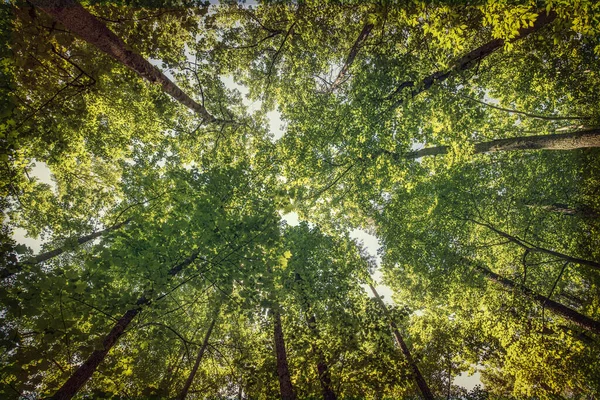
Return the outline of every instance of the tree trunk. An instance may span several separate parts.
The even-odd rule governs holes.
[[[335,81],[333,83],[329,89],[329,92],[336,90],[343,81],[350,67],[354,61],[363,43],[368,37],[374,26],[375,25],[367,23],[364,26],[358,37],[351,48],[347,58]]]
[[[466,70],[478,64],[484,58],[491,54],[505,45],[505,41],[501,39],[495,39],[473,50],[457,60],[447,71],[438,71],[426,77],[422,80],[418,82],[410,81],[406,81],[400,84],[392,94],[388,98],[398,95],[404,88],[416,88],[411,91],[412,98],[430,88],[436,82],[442,82],[454,73]],[[509,42],[514,42],[520,40],[537,31],[552,22],[556,18],[556,14],[552,12],[548,14],[541,12],[535,22],[533,27],[524,27],[519,30],[519,35]],[[404,99],[399,99],[392,105],[391,110],[399,107],[402,103]]]
[[[52,400],[68,400],[72,398],[89,379],[114,345],[123,334],[125,330],[131,322],[139,313],[144,305],[150,302],[143,297],[136,302],[137,307],[126,311],[122,317],[118,320],[104,340],[101,349],[94,350],[84,363],[78,368],[53,396],[48,398]]]
[[[206,109],[191,98],[159,70],[140,55],[128,49],[126,44],[100,21],[86,10],[75,0],[31,0],[34,6],[38,7],[75,34],[123,64],[151,83],[161,85],[163,90],[176,100],[196,113],[207,122],[217,122],[216,118],[209,113]]]
[[[318,360],[317,365],[317,369],[320,383],[324,400],[336,400],[337,396],[333,390],[331,382],[331,377],[328,366],[321,348],[313,343],[311,343],[311,348],[314,353],[316,353]],[[316,326],[316,316],[311,313],[311,306],[302,289],[302,287],[299,287],[299,292],[309,328],[316,339],[320,339],[320,336]],[[298,283],[302,282],[303,280],[299,273],[295,272],[295,281]]]
[[[505,287],[512,290],[517,289],[524,293],[526,296],[530,297],[543,306],[560,315],[571,322],[580,327],[596,334],[600,334],[600,322],[592,319],[564,305],[554,301],[545,296],[541,295],[526,287],[501,276],[484,267],[477,265],[473,266],[488,279]]]
[[[203,343],[200,349],[196,358],[195,363],[191,372],[183,388],[177,398],[179,400],[184,400],[192,384],[198,369],[204,353],[205,353],[211,334],[215,324],[218,317],[219,306],[217,310],[205,335]]]
[[[573,150],[583,148],[593,148],[600,147],[600,129],[595,129],[583,131],[559,134],[542,135],[519,137],[504,139],[499,139],[475,144],[474,153],[477,154],[506,151],[529,150]],[[408,159],[416,159],[427,156],[442,155],[448,153],[449,146],[436,146],[402,154],[382,150],[380,154],[387,154],[397,161]]]
[[[397,326],[390,316],[386,306],[383,301],[379,296],[374,286],[369,284],[371,290],[377,301],[387,317],[389,325],[398,344],[403,354],[412,370],[414,378],[424,399],[429,400],[434,400],[434,397],[429,387],[421,373],[408,348],[399,332]]]
[[[316,353],[318,358],[317,367],[318,374],[324,400],[336,400],[337,398],[335,393],[332,388],[331,377],[328,365],[326,361],[323,353],[319,347],[313,343],[311,343],[312,350]],[[316,318],[313,313],[307,320],[309,327],[315,338],[320,338],[319,334],[316,328]]]
[[[97,368],[134,318],[141,312],[142,307],[151,303],[144,295],[136,301],[136,307],[126,311],[122,317],[118,320],[104,340],[102,349],[94,350],[87,359],[58,390],[54,395],[49,397],[50,400],[70,400],[91,377]],[[198,257],[198,253],[195,253],[181,263],[171,268],[169,272],[169,276],[174,275],[184,267],[189,265]]]
[[[274,328],[274,338],[277,361],[277,372],[280,386],[281,398],[284,400],[295,400],[296,396],[292,384],[288,366],[285,344],[282,328],[281,319],[281,315],[279,310],[273,310]]]
[[[51,259],[65,252],[65,248],[58,248],[53,250],[40,254],[15,265],[13,270],[9,270],[5,269],[0,272],[0,279],[5,279],[22,270],[24,265],[34,265]],[[80,245],[86,243],[104,235],[109,232],[116,230],[130,222],[132,220],[129,219],[104,229],[78,238],[76,242]]]

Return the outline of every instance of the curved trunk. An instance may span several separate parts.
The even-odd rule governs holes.
[[[364,25],[362,30],[353,45],[344,64],[337,77],[329,89],[329,92],[336,90],[342,83],[349,69],[353,63],[361,47],[368,37],[374,26],[373,24],[368,23]]]
[[[400,334],[397,326],[390,316],[386,306],[373,285],[369,284],[371,290],[377,301],[387,317],[389,325],[397,342],[413,373],[414,378],[424,399],[429,400],[434,400],[434,397],[429,387],[412,356],[408,347],[403,340],[402,336]]]
[[[176,100],[196,113],[206,122],[214,122],[218,120],[208,112],[203,105],[196,102],[160,71],[140,55],[128,49],[127,45],[100,21],[79,4],[76,0],[31,0],[32,4],[45,12],[75,34],[123,64],[151,83],[160,85],[164,91]]]

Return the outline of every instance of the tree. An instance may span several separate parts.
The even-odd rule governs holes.
[[[216,118],[207,111],[205,107],[192,99],[161,72],[138,54],[127,49],[126,44],[111,31],[100,21],[88,12],[75,0],[56,0],[50,1],[42,0],[33,2],[33,4],[43,10],[71,31],[136,72],[143,78],[152,83],[160,84],[163,90],[179,102],[198,114],[206,122],[217,122]]]
[[[0,395],[4,398],[403,398],[586,398],[599,396],[598,298],[600,249],[598,128],[600,121],[599,5],[588,0],[506,4],[487,0],[473,4],[337,4],[320,1],[207,4],[199,0],[133,1],[126,5],[35,0],[33,4],[12,2],[0,7],[3,41],[0,128],[0,191],[2,204],[0,307]],[[375,275],[392,289],[390,305],[364,295]],[[485,389],[464,390],[456,376],[478,371]],[[378,257],[352,238],[365,232],[379,239]],[[286,126],[280,139],[270,130],[275,109]],[[20,235],[39,239],[39,252],[21,244]],[[294,211],[301,222],[288,225],[281,216]]]

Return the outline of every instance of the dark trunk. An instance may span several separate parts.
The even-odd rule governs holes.
[[[95,350],[87,359],[70,377],[52,397],[48,398],[54,400],[68,400],[72,398],[89,379],[114,345],[123,334],[125,330],[134,318],[138,315],[144,305],[150,302],[143,297],[137,301],[137,307],[129,310],[119,319],[105,338],[101,349]]]
[[[317,370],[324,400],[336,400],[336,396],[331,383],[331,376],[329,370],[329,368],[324,355],[320,347],[313,343],[311,343],[311,349],[317,356],[318,361],[317,364]],[[303,309],[306,316],[307,324],[313,335],[316,339],[320,338],[316,323],[316,316],[311,313],[311,306],[301,286],[298,289],[300,295]],[[295,281],[300,284],[303,280],[299,273],[295,272]]]
[[[592,319],[564,305],[554,301],[545,296],[536,293],[532,290],[524,286],[514,282],[497,274],[482,266],[475,265],[475,268],[490,280],[512,290],[517,289],[543,306],[556,313],[578,326],[596,334],[600,334],[600,322]]]
[[[104,340],[102,349],[94,351],[88,358],[71,376],[58,390],[54,395],[48,398],[52,400],[68,400],[72,398],[90,378],[100,364],[131,322],[141,311],[143,306],[150,304],[151,301],[142,296],[136,303],[136,307],[125,312],[125,314],[118,320]],[[195,253],[181,263],[171,268],[168,274],[172,276],[185,267],[189,265],[198,257],[198,253]]]
[[[427,383],[421,373],[408,348],[400,334],[397,326],[390,316],[386,306],[381,298],[378,294],[374,286],[370,284],[369,285],[372,292],[386,316],[391,329],[396,340],[413,373],[414,378],[424,399],[429,400],[433,400],[434,397]]]
[[[274,338],[277,361],[277,372],[280,386],[281,398],[284,400],[295,400],[296,396],[292,384],[288,366],[285,344],[282,328],[280,310],[273,310],[274,328]]]
[[[218,310],[214,316],[208,329],[205,335],[203,343],[198,353],[193,367],[183,388],[177,398],[179,400],[184,400],[192,384],[198,369],[204,353],[205,353],[210,337],[218,316]]]
[[[475,144],[474,154],[506,151],[529,150],[571,150],[583,148],[591,148],[600,147],[600,129],[558,134],[529,136],[504,139],[499,139]],[[381,152],[390,156],[397,161],[404,159],[416,159],[427,156],[441,155],[446,154],[449,150],[449,146],[436,146],[402,154],[385,151]]]
[[[100,21],[92,15],[75,0],[32,0],[31,2],[75,34],[123,64],[151,83],[161,85],[163,90],[176,100],[196,113],[207,122],[213,122],[218,121],[206,109],[191,98],[159,70],[138,54],[128,49],[127,45]]]
[[[446,71],[438,71],[426,77],[419,82],[407,81],[400,84],[389,98],[396,96],[405,88],[416,88],[411,91],[412,98],[413,97],[429,89],[436,82],[442,82],[455,73],[469,69],[476,65],[483,59],[505,45],[505,41],[501,39],[495,39],[473,50],[454,62],[452,67]],[[514,42],[522,39],[551,23],[556,17],[556,13],[551,13],[547,15],[542,11],[534,23],[534,27],[526,27],[519,30],[519,35],[509,42]],[[396,108],[402,104],[403,100],[399,99],[393,104],[392,108]]]
[[[369,23],[364,25],[364,26],[358,37],[351,48],[347,58],[335,81],[334,81],[329,90],[330,92],[336,90],[339,85],[341,85],[348,71],[355,59],[363,43],[368,37],[374,26],[375,25]]]
[[[34,265],[51,259],[65,252],[65,248],[58,248],[53,250],[40,254],[15,265],[11,271],[7,270],[7,269],[0,271],[0,279],[5,279],[22,270],[24,265]],[[105,229],[78,238],[76,242],[80,245],[88,242],[102,236],[107,233],[120,228],[130,222],[130,218],[126,220]]]

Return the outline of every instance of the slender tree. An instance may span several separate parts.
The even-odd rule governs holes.
[[[389,314],[389,312],[386,306],[373,285],[369,283],[369,286],[376,300],[379,304],[382,310],[388,319],[388,323],[398,344],[410,367],[414,378],[424,399],[429,400],[433,400],[434,397],[429,387],[412,356],[408,347],[401,336],[397,326]]]
[[[202,345],[199,350],[193,367],[182,389],[177,398],[179,400],[183,400],[185,399],[192,384],[204,354],[208,346],[209,340],[211,335],[219,313],[220,305],[219,305],[212,319],[208,329],[206,332]]]
[[[321,348],[314,343],[311,343],[312,350],[316,353],[318,361],[317,364],[317,369],[319,376],[319,380],[321,387],[324,400],[335,400],[337,397],[332,387],[331,380],[330,370],[326,361],[325,356]],[[302,285],[299,285],[300,296],[306,317],[307,323],[315,339],[319,339],[320,335],[317,328],[316,317],[311,311],[310,303],[302,289]],[[302,277],[296,271],[295,276],[296,283],[302,283]]]
[[[360,33],[349,52],[347,58],[342,67],[335,80],[329,89],[330,92],[334,91],[344,82],[345,78],[357,55],[360,49],[368,38],[371,32],[374,27],[374,25],[370,23],[366,23]]]
[[[48,398],[52,400],[69,400],[80,390],[91,377],[98,367],[104,360],[107,354],[116,343],[133,320],[142,310],[143,306],[148,306],[151,302],[146,296],[142,296],[137,301],[135,307],[126,311],[121,318],[119,318],[109,333],[103,341],[102,348],[94,350],[82,365],[80,365],[64,384],[59,388],[55,394]],[[182,262],[176,265],[169,270],[169,275],[172,276],[186,267],[192,264],[198,257],[198,253],[194,253]]]
[[[498,234],[500,236],[504,238],[531,253],[536,253],[545,254],[565,261],[587,266],[600,271],[600,263],[592,260],[589,260],[571,256],[566,254],[542,247],[531,244],[518,237],[509,234],[487,223],[481,222],[472,219],[468,219],[478,225],[483,226]]]
[[[219,122],[217,118],[210,114],[205,107],[194,100],[148,61],[138,54],[129,49],[122,39],[118,37],[100,21],[90,13],[75,0],[32,0],[33,5],[38,7],[75,34],[123,64],[151,83],[161,85],[163,90],[176,100],[196,113],[206,122]]]
[[[600,322],[586,316],[576,311],[545,296],[541,295],[526,287],[501,276],[482,266],[478,265],[474,265],[475,269],[480,272],[488,279],[508,289],[521,291],[525,295],[533,299],[544,307],[561,316],[578,326],[596,334],[600,334]]]
[[[505,45],[506,41],[502,39],[494,39],[471,51],[455,61],[451,67],[445,71],[436,71],[418,82],[412,81],[406,81],[397,86],[396,90],[388,97],[392,98],[398,95],[406,88],[413,88],[410,93],[414,97],[430,88],[435,82],[440,83],[446,80],[452,75],[469,69],[478,64],[480,61]],[[552,12],[547,14],[542,12],[537,18],[532,27],[523,27],[518,31],[518,35],[509,42],[514,42],[522,39],[548,25],[556,19],[556,14]],[[399,99],[393,103],[392,108],[397,108],[403,103],[403,99]]]

